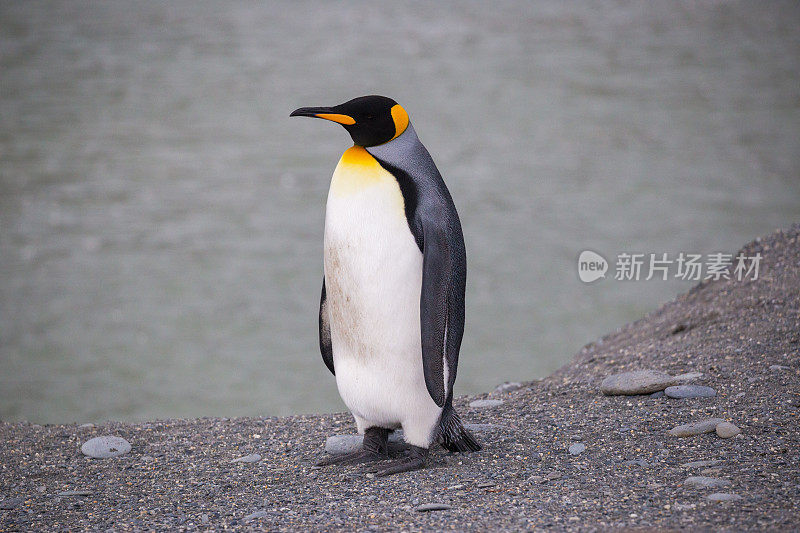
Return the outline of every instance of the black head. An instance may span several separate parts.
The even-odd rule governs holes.
[[[326,119],[342,124],[350,134],[355,144],[364,147],[373,146],[385,143],[402,134],[408,126],[409,120],[408,115],[404,109],[392,99],[382,96],[372,95],[359,97],[339,105],[331,107],[303,107],[292,112],[289,116],[306,116]]]

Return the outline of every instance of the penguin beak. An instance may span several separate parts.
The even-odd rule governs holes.
[[[297,116],[302,116],[326,119],[344,125],[351,125],[355,124],[355,120],[351,117],[344,114],[336,113],[334,109],[330,107],[304,107],[297,109],[290,114],[290,117]]]

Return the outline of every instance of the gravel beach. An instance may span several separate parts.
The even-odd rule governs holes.
[[[448,454],[439,447],[431,456],[426,470],[375,479],[364,466],[315,468],[329,436],[351,434],[354,426],[348,414],[261,418],[205,419],[83,425],[0,424],[0,530],[274,530],[471,531],[532,529],[577,530],[797,530],[800,526],[800,356],[800,225],[748,243],[743,252],[763,255],[758,281],[707,280],[651,314],[583,348],[569,364],[544,380],[507,385],[487,394],[457,399],[456,407],[484,445],[483,451],[468,455]],[[639,387],[645,379],[646,395],[606,387]],[[609,376],[636,370],[654,371],[608,380]],[[89,440],[106,436],[121,437],[131,445],[130,451],[117,439]],[[693,429],[669,432],[688,423]]]

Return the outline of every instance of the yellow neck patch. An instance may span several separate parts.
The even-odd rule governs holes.
[[[339,199],[369,190],[377,195],[372,198],[376,201],[380,198],[387,200],[399,217],[404,217],[404,200],[398,183],[394,176],[380,165],[377,160],[362,147],[355,145],[344,152],[334,172],[331,182],[329,196]]]
[[[402,134],[406,129],[409,123],[409,117],[406,111],[398,104],[391,107],[391,113],[395,126],[395,130],[396,132],[392,140]]]
[[[379,183],[385,180],[387,175],[391,177],[365,148],[358,146],[353,146],[344,152],[334,172],[331,183],[330,192],[338,196],[354,193],[365,188]]]

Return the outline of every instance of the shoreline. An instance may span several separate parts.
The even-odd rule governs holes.
[[[612,528],[748,530],[790,530],[800,527],[795,510],[800,503],[800,310],[800,224],[748,243],[742,250],[763,255],[759,279],[740,282],[727,280],[705,281],[646,316],[587,345],[551,376],[456,400],[455,405],[465,422],[480,425],[476,435],[485,448],[476,454],[459,455],[433,449],[427,469],[380,479],[369,478],[365,467],[312,467],[322,456],[327,437],[355,432],[349,413],[256,418],[206,418],[92,425],[0,423],[0,530],[217,530],[221,529],[418,531],[510,529],[603,530]],[[676,399],[657,395],[608,396],[599,391],[602,380],[613,374],[646,368],[671,374],[701,373],[687,383],[714,389],[714,397]],[[682,438],[667,434],[674,426],[718,417],[736,424],[743,433],[730,439],[708,433]],[[116,435],[130,442],[132,451],[111,459],[93,459],[81,454],[81,444],[100,435]],[[722,480],[708,487],[690,477]],[[445,509],[420,512],[424,504],[438,504]],[[712,494],[732,494],[731,499],[708,499]]]

